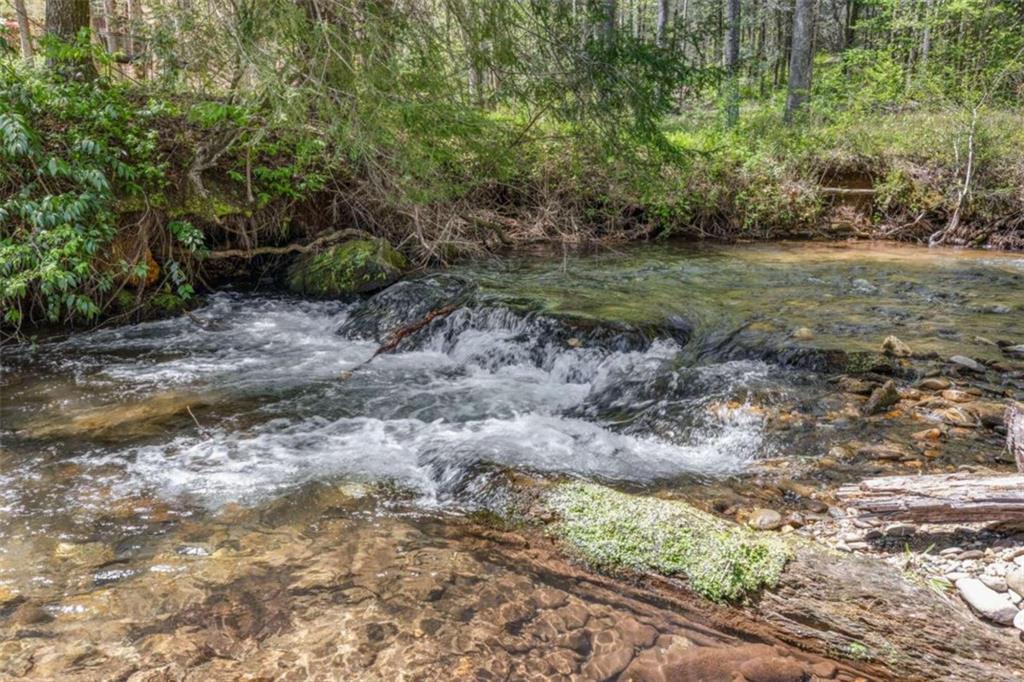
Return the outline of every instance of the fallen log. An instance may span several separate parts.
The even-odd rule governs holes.
[[[613,575],[632,576],[678,598],[692,600],[705,622],[714,627],[757,625],[760,633],[805,651],[846,661],[869,679],[907,682],[979,680],[1006,682],[1024,680],[1024,649],[1017,630],[996,628],[979,621],[962,602],[905,575],[901,571],[874,558],[834,552],[810,540],[789,535],[750,531],[730,522],[712,517],[682,502],[626,494],[590,484],[562,484],[541,498],[541,509],[531,516],[550,520],[545,534],[591,567]],[[746,595],[731,600],[732,608],[706,601],[708,580],[741,581],[749,590]],[[782,546],[789,558],[780,566],[768,560]],[[741,624],[735,615],[739,610],[749,620]],[[758,574],[766,580],[750,582]]]
[[[880,477],[841,487],[837,492],[838,498],[846,505],[864,514],[931,523],[952,523],[970,521],[997,521],[1024,520],[1024,475],[992,476],[959,473],[935,475]]]
[[[1015,458],[1019,472],[1024,473],[1024,404],[1017,402],[1010,402],[1005,415],[1005,422],[1007,433],[1007,446],[1009,453]]]

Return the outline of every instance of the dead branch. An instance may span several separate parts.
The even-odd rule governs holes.
[[[322,236],[306,244],[294,243],[283,246],[271,246],[248,249],[228,249],[210,252],[205,255],[205,259],[241,258],[250,258],[267,255],[281,255],[289,253],[306,253],[313,251],[326,244],[343,238],[360,239],[373,238],[370,234],[359,229],[348,228]]]
[[[421,319],[415,322],[400,328],[390,333],[385,341],[377,350],[372,357],[391,352],[396,348],[403,339],[423,328],[436,319],[446,317],[459,308],[457,305],[451,304],[431,311]]]

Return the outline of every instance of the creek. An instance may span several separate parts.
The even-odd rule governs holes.
[[[891,333],[910,346],[923,365],[958,354],[1019,368],[995,342],[1024,343],[1024,259],[1013,255],[887,246],[780,244],[707,247],[651,245],[595,254],[520,255],[424,275],[358,301],[304,300],[268,291],[212,293],[192,314],[4,349],[0,472],[0,676],[46,679],[109,679],[155,669],[198,671],[200,680],[254,673],[284,680],[298,670],[326,679],[502,679],[533,673],[550,678],[607,679],[624,669],[605,640],[625,641],[637,660],[648,650],[685,659],[691,649],[736,649],[761,640],[707,625],[667,603],[607,582],[568,561],[532,550],[527,536],[481,530],[476,518],[507,514],[521,481],[579,477],[637,493],[682,498],[709,509],[765,499],[760,479],[781,469],[811,471],[824,489],[878,472],[877,461],[815,469],[834,445],[875,436],[880,426],[843,415],[844,397],[832,381],[852,354],[872,355]],[[954,467],[1000,447],[996,434],[948,447],[940,466]],[[446,306],[451,310],[401,339],[394,351],[373,355],[390,334]],[[897,442],[921,427],[909,422],[884,427]]]

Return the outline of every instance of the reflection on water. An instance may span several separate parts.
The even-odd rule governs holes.
[[[654,247],[563,260],[523,259],[455,272],[474,291],[466,306],[391,353],[373,358],[377,336],[429,309],[420,293],[403,298],[401,286],[373,305],[225,293],[214,295],[193,316],[99,331],[4,352],[0,484],[0,613],[5,619],[1,675],[113,677],[132,667],[199,667],[214,676],[296,669],[372,672],[379,679],[467,667],[478,679],[505,678],[515,669],[598,678],[637,662],[647,650],[680,661],[694,644],[734,645],[732,638],[698,628],[668,611],[563,581],[507,547],[464,536],[458,512],[500,506],[505,473],[564,474],[639,486],[715,491],[762,460],[824,454],[829,440],[858,427],[836,417],[827,377],[772,364],[769,349],[792,346],[871,350],[893,333],[919,351],[1006,361],[992,341],[1024,342],[1024,264],[999,255],[819,246],[763,246],[700,250]],[[785,422],[798,408],[811,422]]]

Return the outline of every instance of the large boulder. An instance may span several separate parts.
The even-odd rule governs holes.
[[[338,296],[373,292],[384,288],[397,281],[408,267],[408,263],[404,256],[383,240],[361,239],[346,242],[318,253],[304,255],[298,259],[289,272],[288,287],[296,293],[319,296]]]

